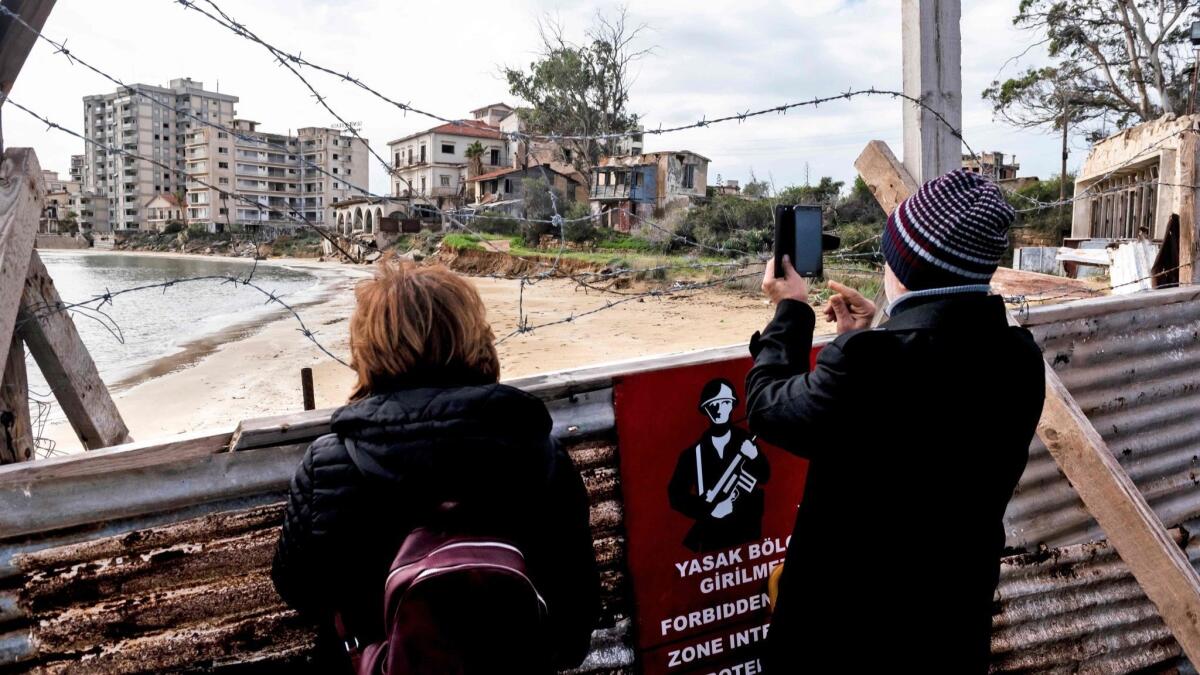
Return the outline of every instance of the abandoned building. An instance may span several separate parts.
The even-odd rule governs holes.
[[[992,151],[993,152],[982,152],[975,155],[962,155],[962,165],[964,169],[983,175],[996,182],[1015,180],[1020,167],[1016,160],[1015,154],[1011,157],[1011,161],[1006,162],[1004,153]]]
[[[657,217],[670,208],[687,205],[706,197],[709,159],[696,153],[686,151],[663,151],[634,155],[613,156],[604,159],[594,168],[590,195],[591,209],[594,214],[607,214],[601,222],[616,230],[628,232],[631,228],[633,219]]]
[[[162,192],[153,197],[146,205],[146,224],[148,229],[161,232],[172,221],[182,223],[184,219],[184,211],[182,203],[177,195],[167,192]]]
[[[548,165],[539,166],[503,168],[467,179],[468,195],[474,201],[468,206],[478,208],[487,206],[489,212],[494,211],[515,216],[523,214],[526,208],[525,199],[525,180],[547,181],[551,184],[561,199],[572,203],[577,197],[577,191],[581,186],[580,181],[569,175],[554,169]]]
[[[1131,239],[1142,236],[1160,240],[1164,237],[1171,214],[1184,215],[1185,208],[1192,218],[1190,231],[1194,231],[1194,189],[1179,186],[1194,183],[1197,147],[1195,132],[1199,127],[1200,115],[1177,117],[1169,115],[1156,120],[1131,127],[1096,144],[1081,168],[1075,182],[1075,195],[1081,198],[1074,202],[1071,235],[1073,240],[1096,239]]]

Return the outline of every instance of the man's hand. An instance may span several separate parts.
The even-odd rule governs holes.
[[[733,511],[733,503],[738,496],[738,490],[735,488],[727,498],[717,504],[712,512],[712,516],[718,519],[722,519],[728,516]]]
[[[866,298],[856,290],[834,281],[829,281],[828,286],[837,293],[830,297],[825,312],[826,321],[837,323],[837,332],[841,334],[852,330],[865,329],[869,328],[876,311],[874,303]]]
[[[783,265],[785,273],[784,278],[775,278],[774,258],[767,262],[762,283],[762,290],[771,302],[776,305],[784,299],[791,299],[803,302],[808,302],[808,289],[806,281],[795,270],[788,256],[783,256]]]

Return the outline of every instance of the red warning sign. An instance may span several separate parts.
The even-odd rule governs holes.
[[[703,673],[749,675],[763,672],[760,656],[769,628],[768,577],[784,558],[804,485],[808,462],[758,440],[745,424],[744,378],[753,362],[749,358],[632,375],[618,381],[614,394],[629,566],[635,602],[636,640],[645,674]]]

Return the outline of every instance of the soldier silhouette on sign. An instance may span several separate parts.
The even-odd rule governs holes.
[[[705,385],[700,395],[699,410],[710,419],[710,426],[699,439],[682,451],[668,487],[668,498],[673,509],[696,521],[685,537],[683,544],[697,553],[734,547],[761,537],[764,497],[763,486],[770,478],[769,462],[748,432],[732,424],[731,419],[738,402],[735,387],[726,379],[715,379]]]

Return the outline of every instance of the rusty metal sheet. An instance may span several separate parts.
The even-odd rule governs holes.
[[[218,512],[201,517],[17,555],[13,561],[21,576],[0,594],[0,662],[50,673],[158,672],[184,670],[217,672],[234,667],[243,673],[249,664],[266,671],[303,662],[313,643],[314,629],[281,603],[269,578],[270,565],[284,509],[279,501],[242,510]],[[602,619],[591,656],[580,672],[609,672],[631,665],[633,652],[626,647],[629,611],[625,589],[622,522],[614,443],[597,439],[568,448],[582,474],[592,506],[590,517],[602,580]]]
[[[168,511],[148,503],[116,519],[70,511],[61,522],[50,514],[23,535],[0,537],[0,671],[37,666],[48,672],[123,672],[185,668],[205,671],[275,669],[302,662],[312,635],[275,597],[266,574],[286,462],[259,462],[251,451],[222,458],[231,473],[217,472],[212,476],[245,476],[260,486],[218,500],[199,482],[175,494]],[[1200,302],[1200,291],[1182,289],[1040,307],[1020,312],[1055,368],[1163,520],[1172,528],[1200,520]],[[1179,651],[1154,611],[1040,444],[1034,442],[1029,465],[1006,516],[1009,546],[1029,552],[1005,560],[993,633],[994,672],[1080,672],[1119,673],[1176,666]],[[591,519],[604,590],[602,627],[593,637],[593,651],[581,672],[630,672],[634,661],[629,645],[631,608],[625,576],[623,518],[611,417],[611,384],[624,373],[741,357],[745,349],[725,349],[531,378],[526,384],[545,393],[555,417],[555,432],[566,441],[583,474],[592,503]],[[163,481],[158,472],[134,472],[106,483],[112,492],[132,481]],[[25,509],[17,495],[11,495],[13,519]],[[1197,543],[1185,542],[1193,563],[1199,559]],[[100,504],[92,493],[83,502]]]

